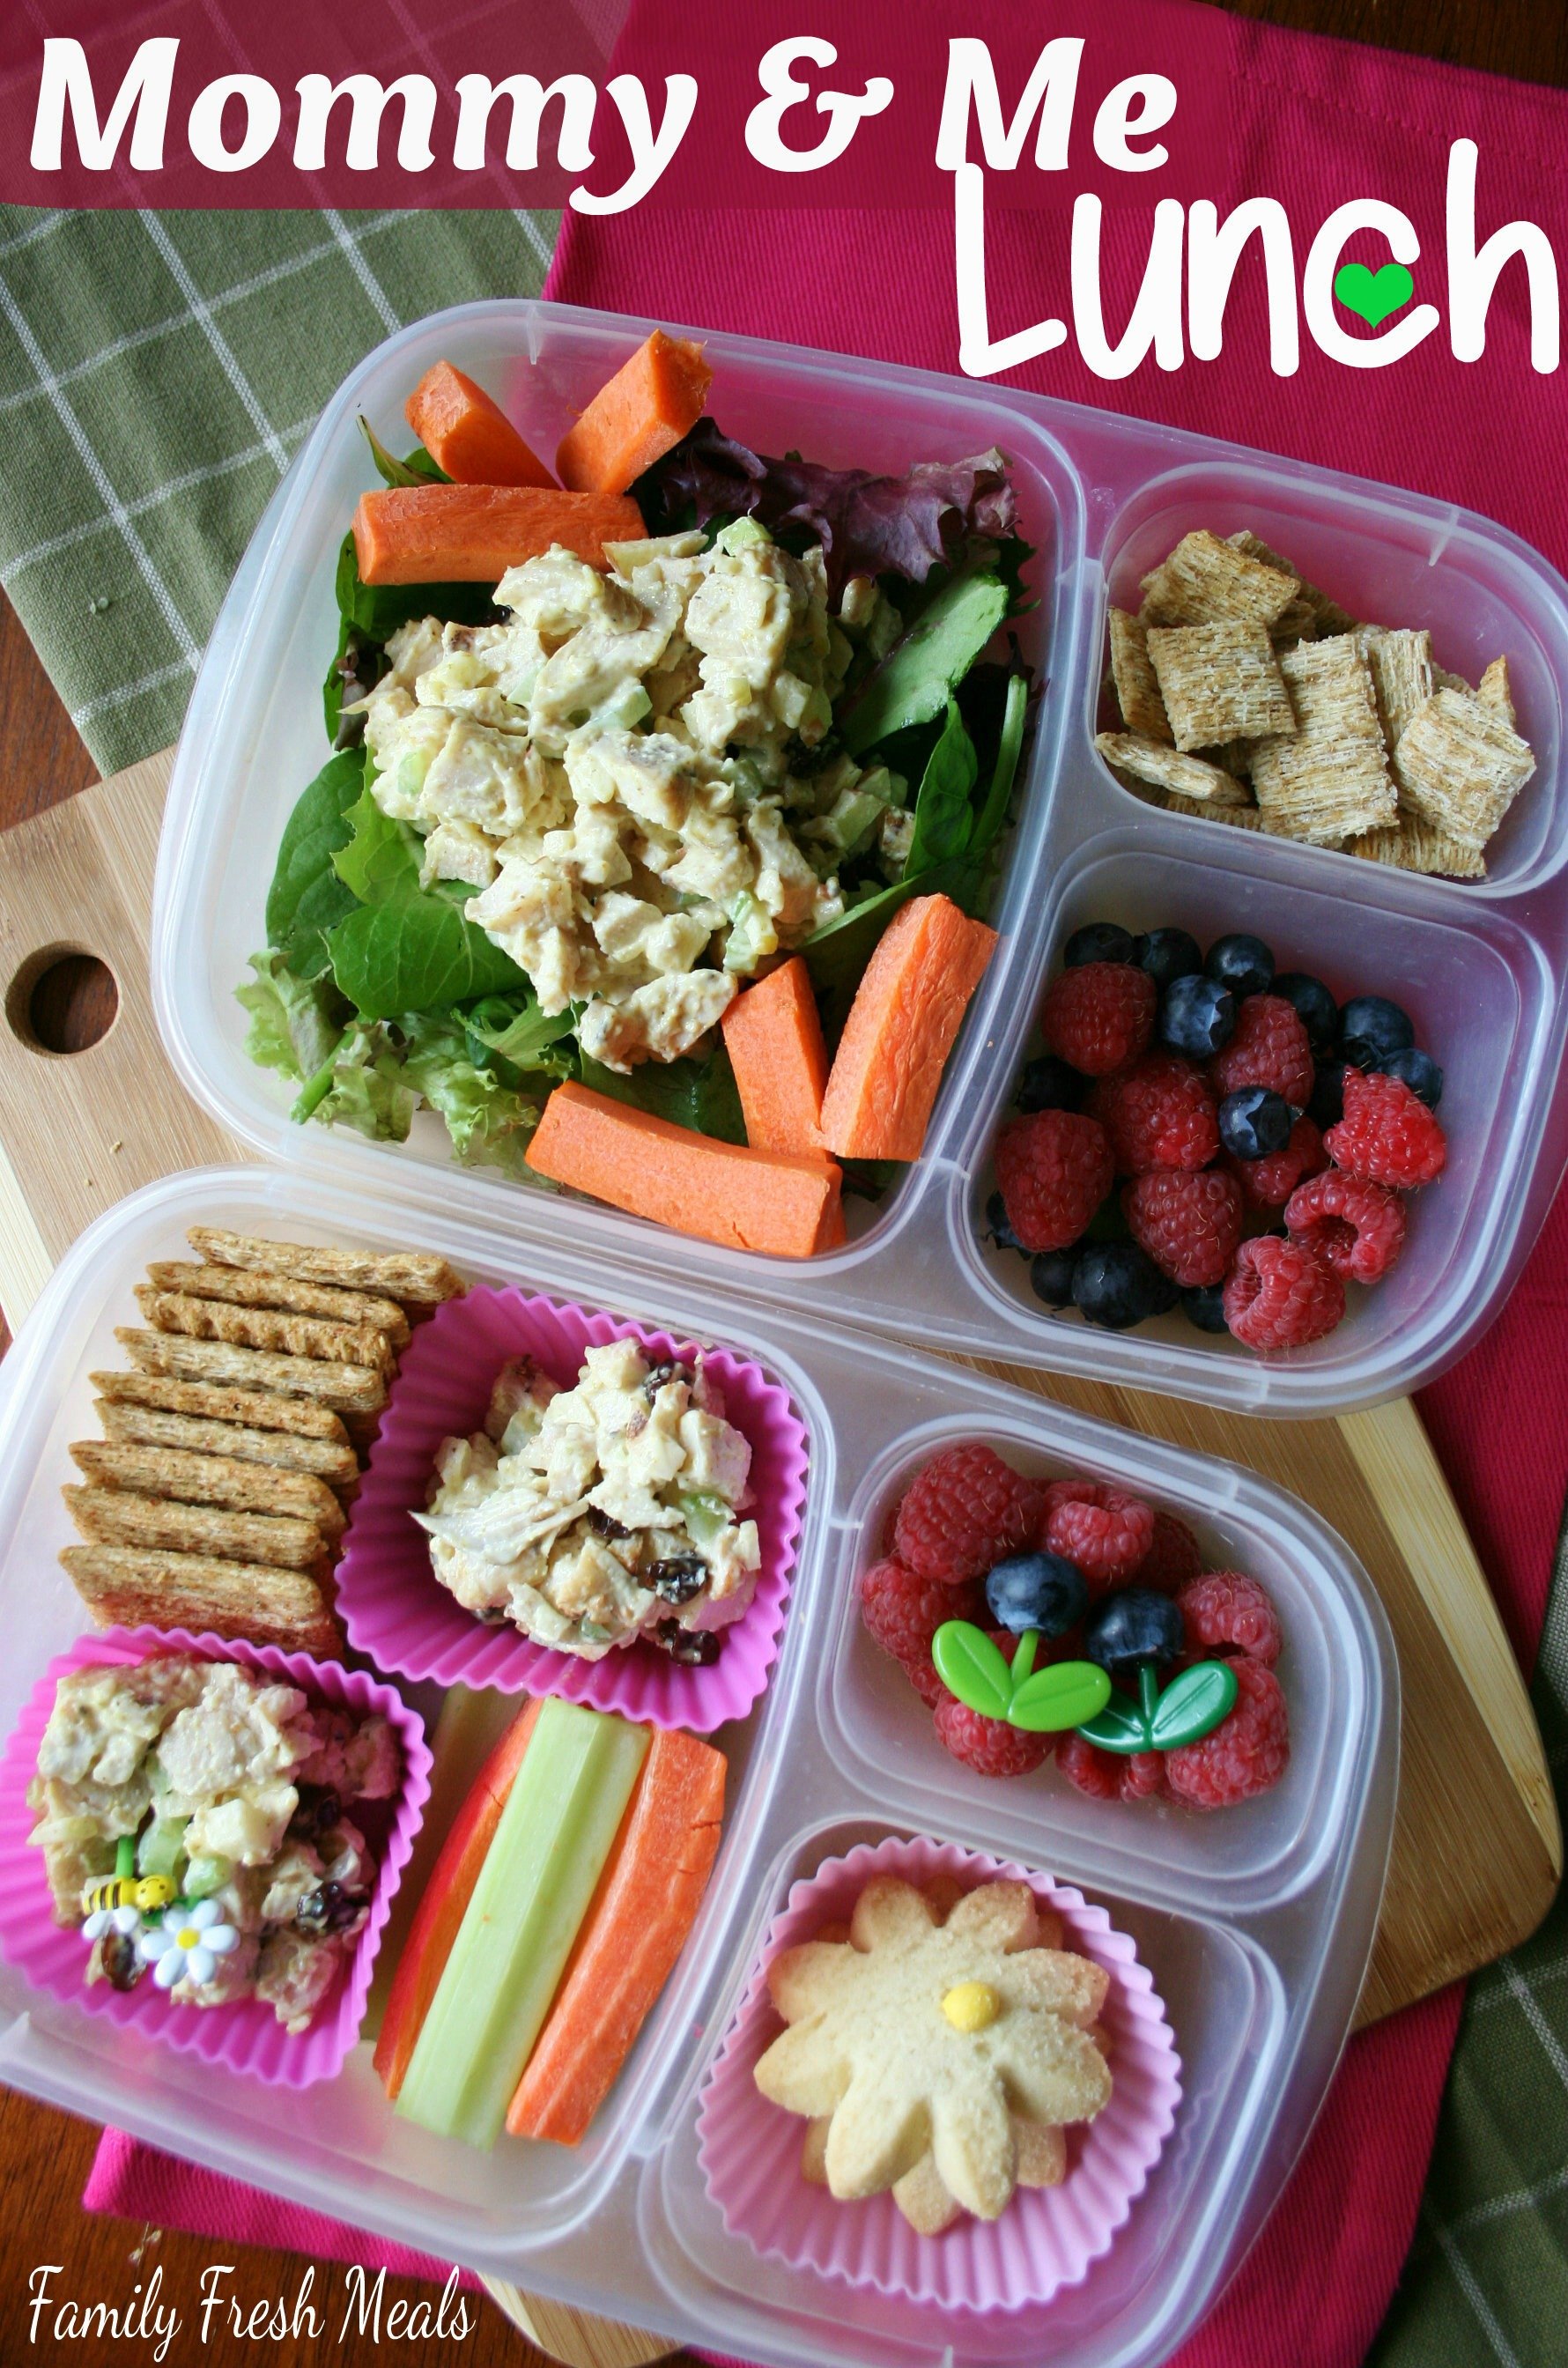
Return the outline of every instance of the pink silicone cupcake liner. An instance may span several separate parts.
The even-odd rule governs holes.
[[[699,2157],[709,2193],[728,2229],[765,2258],[949,2310],[1007,2311],[1042,2305],[1083,2278],[1129,2216],[1171,2130],[1180,2092],[1179,2062],[1165,2009],[1131,1941],[1076,1890],[1021,1866],[926,1839],[895,1839],[830,1860],[791,1888],[787,1907],[769,1928],[758,1963],[702,2092],[698,2122]],[[1061,2187],[1019,2191],[995,2223],[962,2217],[937,2238],[916,2235],[886,2192],[858,2203],[839,2203],[801,2175],[805,2121],[769,2104],[754,2088],[753,2066],[781,2026],[767,1990],[767,1967],[782,1950],[812,1936],[824,1922],[846,1919],[864,1884],[876,1874],[895,1874],[920,1886],[942,1873],[970,1886],[996,1877],[1023,1881],[1062,1918],[1071,1945],[1106,1968],[1113,1977],[1101,2023],[1112,2042],[1113,2096],[1092,2123],[1069,2135],[1070,2169]]]
[[[0,1951],[37,1989],[208,2063],[278,2086],[300,2089],[336,2076],[358,2037],[381,1935],[428,1798],[431,1760],[421,1720],[395,1691],[360,1671],[282,1650],[177,1630],[141,1627],[92,1634],[51,1663],[28,1699],[0,1761],[0,1887],[7,1905],[0,1928]],[[79,1930],[55,1923],[42,1851],[27,1841],[37,1820],[25,1799],[60,1679],[84,1668],[124,1665],[175,1651],[234,1663],[296,1686],[313,1702],[385,1715],[398,1735],[404,1779],[378,1852],[378,1873],[369,1919],[358,1938],[347,1971],[307,2031],[290,2036],[266,2004],[252,1998],[210,2009],[176,2002],[144,1980],[131,1993],[83,1980],[89,1951]]]
[[[724,1394],[727,1417],[752,1445],[750,1516],[757,1521],[762,1564],[754,1600],[744,1616],[725,1630],[720,1657],[709,1668],[681,1667],[653,1646],[637,1643],[593,1662],[540,1645],[507,1624],[480,1622],[460,1605],[431,1572],[426,1534],[410,1516],[424,1508],[441,1440],[482,1429],[494,1379],[507,1360],[525,1353],[568,1387],[576,1380],[586,1349],[630,1337],[655,1360],[693,1356],[694,1349],[666,1334],[514,1289],[476,1288],[439,1307],[407,1347],[355,1506],[337,1577],[337,1607],[352,1644],[385,1669],[447,1684],[557,1696],[658,1726],[706,1733],[746,1713],[762,1692],[777,1651],[801,1525],[808,1457],[806,1433],[787,1393],[755,1364],[719,1349],[704,1351],[706,1366]]]

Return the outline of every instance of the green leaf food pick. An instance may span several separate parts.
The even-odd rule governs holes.
[[[945,1622],[936,1632],[932,1645],[933,1664],[948,1691],[974,1712],[1033,1733],[1061,1732],[1077,1726],[1104,1709],[1112,1694],[1108,1675],[1095,1664],[1085,1661],[1057,1663],[1037,1671],[1033,1667],[1040,1632],[1027,1631],[1019,1639],[1011,1667],[993,1639],[972,1622]]]
[[[1237,1681],[1233,1668],[1224,1661],[1198,1662],[1180,1673],[1162,1693],[1153,1662],[1145,1660],[1139,1665],[1139,1701],[1135,1703],[1123,1695],[1110,1696],[1108,1688],[1104,1708],[1079,1725],[1078,1731],[1099,1748],[1121,1755],[1170,1750],[1202,1739],[1228,1715],[1237,1698]]]

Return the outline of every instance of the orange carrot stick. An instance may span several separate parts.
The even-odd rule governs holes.
[[[701,347],[656,329],[601,390],[559,445],[555,461],[562,484],[574,489],[622,493],[641,473],[676,444],[702,414],[712,372],[703,360]]]
[[[554,481],[494,400],[476,382],[444,359],[435,363],[420,381],[405,404],[405,416],[415,435],[447,476],[460,484],[550,487]]]
[[[561,544],[595,566],[606,566],[605,542],[642,538],[646,530],[635,503],[624,495],[564,493],[552,487],[431,484],[383,488],[361,495],[353,523],[359,575],[367,586],[468,581],[494,583],[510,567]]]
[[[945,1064],[967,1006],[996,943],[996,932],[967,916],[945,895],[915,898],[901,908],[881,939],[860,981],[828,1080],[821,1112],[822,1135],[829,1151],[840,1157],[913,1159],[919,1157]]]
[[[828,1075],[828,1062],[818,1012],[805,961],[798,954],[738,996],[730,1006],[721,1023],[738,1086],[749,1144],[753,1148],[797,1153],[822,1152],[821,1109]]]

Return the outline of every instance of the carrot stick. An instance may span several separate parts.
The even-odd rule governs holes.
[[[444,359],[437,361],[420,381],[405,404],[405,417],[423,445],[448,477],[460,484],[550,487],[554,481],[494,400],[463,372]]]
[[[749,1144],[754,1148],[804,1154],[822,1151],[821,1110],[828,1075],[828,1062],[817,1008],[805,962],[798,954],[732,1002],[721,1023],[738,1086]]]
[[[914,1159],[919,1156],[946,1062],[967,1005],[996,943],[996,932],[967,916],[945,895],[914,898],[898,911],[874,951],[858,986],[831,1071],[821,1111],[822,1134],[829,1151],[840,1157]]]
[[[651,1115],[573,1081],[558,1086],[551,1095],[526,1156],[535,1172],[690,1235],[783,1256],[811,1256],[825,1225],[831,1235],[840,1190],[841,1170],[820,1154],[800,1156],[733,1145]]]
[[[605,542],[641,539],[646,530],[635,503],[624,495],[565,493],[552,487],[432,484],[382,488],[361,495],[353,523],[359,576],[367,586],[468,581],[494,583],[510,567],[561,544],[595,566],[605,566]]]
[[[702,414],[712,374],[698,345],[656,329],[601,390],[559,445],[555,461],[562,485],[604,493],[622,493],[641,473],[678,442]]]
[[[451,1828],[426,1887],[398,1966],[372,2060],[390,2099],[397,2098],[414,2050],[540,1713],[540,1702],[529,1699],[486,1760]]]
[[[513,2098],[506,2123],[512,2135],[576,2145],[617,2078],[690,1931],[720,1842],[727,1763],[716,1748],[681,1731],[655,1733],[635,1793],[550,2013]]]

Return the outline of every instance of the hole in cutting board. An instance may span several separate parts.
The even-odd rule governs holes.
[[[11,981],[6,996],[6,1017],[14,1035],[31,1050],[52,1055],[70,1055],[87,1049],[107,1035],[119,1013],[119,991],[113,973],[101,959],[77,947],[56,945],[40,950],[23,963]]]

